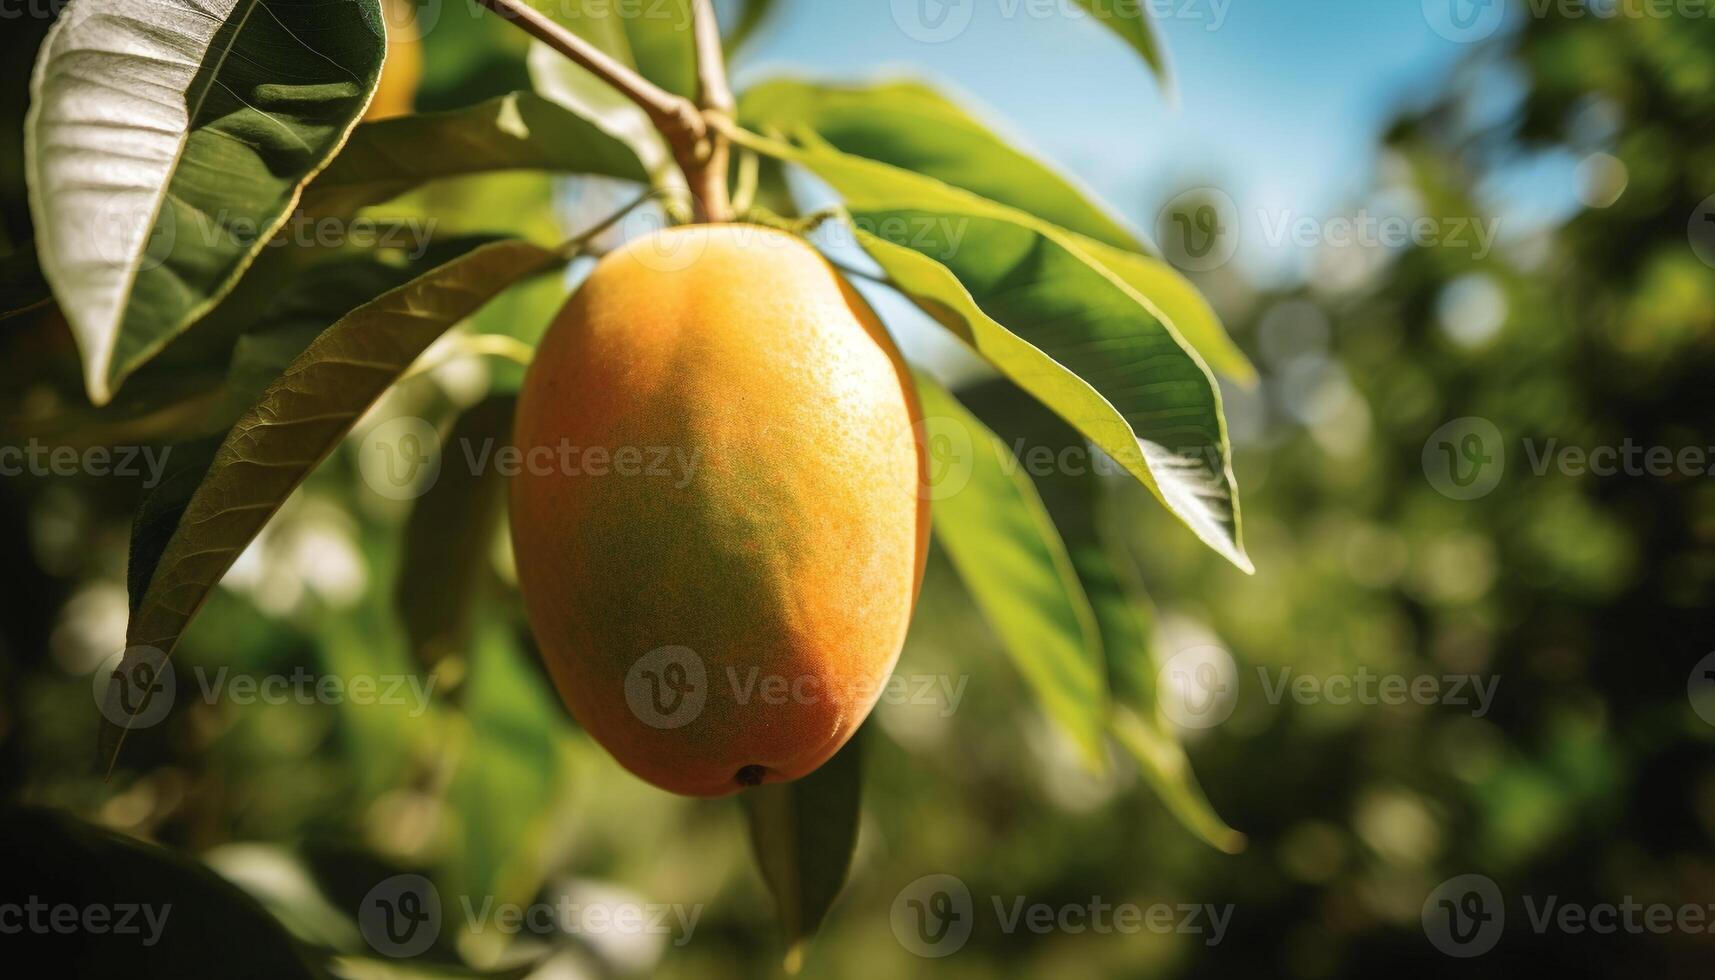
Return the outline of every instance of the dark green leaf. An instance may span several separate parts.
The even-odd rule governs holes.
[[[741,795],[757,865],[774,899],[778,917],[788,941],[787,971],[795,974],[802,963],[805,947],[844,887],[856,843],[861,813],[862,760],[861,731],[829,761],[809,775],[793,782],[768,784],[743,791]]]
[[[385,49],[378,0],[212,0],[108,0],[71,6],[42,46],[25,133],[27,170],[41,263],[80,344],[91,400],[104,404],[125,377],[220,301],[291,213],[304,185],[335,154],[363,111],[375,87]]]
[[[505,482],[493,467],[481,468],[463,465],[470,455],[487,453],[510,443],[516,398],[496,395],[476,405],[460,416],[445,439],[447,462],[433,486],[416,501],[406,528],[395,602],[418,662],[430,669],[448,655],[467,657],[480,595],[492,585],[491,548],[503,519]]]
[[[319,337],[261,396],[225,437],[207,473],[183,509],[177,525],[162,550],[127,630],[127,659],[119,670],[155,651],[167,657],[215,584],[301,481],[338,444],[363,412],[389,388],[432,341],[513,283],[552,265],[557,254],[524,242],[506,241],[478,246],[346,315]],[[109,722],[102,728],[103,763],[111,767],[125,730]],[[110,696],[117,697],[120,685],[110,685]],[[108,713],[123,716],[117,702]]]
[[[1063,544],[1031,480],[1004,443],[933,380],[919,374],[917,387],[922,401],[935,533],[981,611],[1052,719],[1064,726],[1093,768],[1103,765],[1108,701],[1097,623]]]
[[[884,269],[892,283],[1014,381],[1083,432],[1153,493],[1203,541],[1245,571],[1253,570],[1242,546],[1239,509],[1219,391],[1208,369],[1183,340],[1123,278],[1095,258],[1097,243],[932,179],[821,146],[800,149],[741,133],[742,143],[807,167],[840,192],[860,228],[859,240]]]
[[[515,93],[464,109],[394,118],[360,125],[339,157],[304,190],[303,209],[313,214],[342,215],[387,200],[430,180],[490,172],[526,169],[597,175],[646,183],[650,176],[629,146],[580,116],[533,93]]]

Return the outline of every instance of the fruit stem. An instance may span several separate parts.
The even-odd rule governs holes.
[[[703,106],[665,90],[521,0],[478,0],[481,4],[596,76],[641,108],[667,142],[690,187],[698,217],[707,221],[725,221],[731,218],[726,186],[728,153],[725,138],[710,126],[704,112],[718,112],[731,117],[732,97],[721,58],[718,33],[710,0],[696,0],[693,12],[698,46],[698,69]],[[707,34],[714,34],[712,58],[705,51]]]
[[[701,201],[710,221],[723,222],[732,220],[732,208],[728,190],[728,178],[730,162],[730,143],[719,126],[709,124],[711,114],[717,114],[725,120],[732,121],[736,114],[736,103],[727,76],[724,54],[712,0],[693,0],[693,26],[699,88],[699,103],[708,131],[709,156],[695,177],[687,170],[687,179],[692,182],[693,194]]]

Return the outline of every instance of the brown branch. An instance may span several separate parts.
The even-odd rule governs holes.
[[[699,105],[704,114],[718,114],[729,120],[735,115],[736,103],[727,77],[724,54],[712,0],[693,0],[693,26],[699,88]],[[693,180],[692,191],[702,203],[708,220],[718,222],[732,220],[732,209],[728,187],[730,143],[718,129],[711,128],[708,134],[708,155],[696,178],[687,172],[687,180]]]
[[[482,4],[585,69],[639,106],[666,140],[691,189],[699,215],[713,222],[731,218],[726,185],[726,141],[715,137],[699,107],[687,99],[665,90],[521,0],[478,0]],[[715,59],[720,57],[719,37],[708,0],[699,0],[695,13],[699,55],[699,75],[705,96],[726,100],[720,111],[730,114],[732,97],[726,84],[723,64],[701,56],[706,30],[714,30]],[[710,88],[710,77],[718,78],[717,88]]]

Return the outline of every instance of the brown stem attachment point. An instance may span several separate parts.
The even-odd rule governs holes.
[[[665,90],[521,0],[479,0],[483,5],[601,79],[639,106],[666,140],[689,185],[699,217],[709,221],[731,220],[726,184],[727,156],[724,139],[712,130],[698,104]],[[732,96],[726,84],[717,28],[709,0],[698,0],[694,8],[698,45],[699,77],[706,106],[710,97],[719,100],[711,110],[731,114]],[[704,51],[705,33],[714,33],[713,60]],[[711,89],[710,78],[718,78],[718,86]]]

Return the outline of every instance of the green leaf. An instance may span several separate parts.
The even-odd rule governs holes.
[[[667,143],[638,106],[606,83],[541,42],[533,42],[527,61],[533,85],[540,94],[588,120],[631,147],[657,184],[681,186]],[[640,25],[631,23],[611,0],[531,0],[535,7],[624,65],[644,71],[634,52],[634,42],[642,42],[651,71],[661,72],[674,57],[671,52],[676,45],[689,60],[694,79],[694,49],[688,16],[676,38],[664,29],[687,0],[669,0],[644,6],[657,8],[657,16]],[[667,79],[667,84],[684,84],[683,80]]]
[[[1094,769],[1104,765],[1108,699],[1098,626],[1061,539],[1032,482],[1006,445],[940,385],[919,373],[917,383],[924,419],[923,439],[929,459],[934,531],[971,595],[1049,715],[1067,730]]]
[[[494,467],[444,466],[433,486],[416,501],[406,527],[395,604],[418,662],[431,668],[448,656],[467,657],[480,595],[495,578],[488,558],[503,517],[505,484]],[[516,398],[496,395],[465,411],[446,436],[447,458],[463,463],[467,453],[480,454],[510,444]]]
[[[24,139],[32,210],[43,269],[78,339],[91,401],[105,404],[125,377],[220,301],[289,217],[304,185],[338,151],[374,91],[385,48],[377,0],[104,0],[72,4],[48,35],[37,63]]]
[[[358,126],[341,155],[305,189],[302,208],[311,214],[342,215],[386,201],[431,180],[502,171],[529,169],[598,175],[647,184],[649,175],[631,147],[577,114],[532,93],[514,93],[463,109],[393,118]]]
[[[776,0],[740,0],[737,22],[727,34],[724,45],[729,60],[740,51],[755,35],[757,30],[765,23],[778,7]]]
[[[485,620],[476,630],[469,656],[470,678],[462,693],[463,719],[469,723],[468,742],[461,747],[459,768],[448,792],[448,802],[457,815],[458,840],[442,876],[446,894],[493,895],[505,903],[527,903],[536,894],[551,863],[543,852],[556,808],[567,792],[569,768],[558,741],[567,727],[564,711],[541,672],[530,663],[511,628],[495,619]]]
[[[73,929],[9,928],[6,953],[15,962],[53,963],[56,976],[175,977],[232,975],[236,964],[254,965],[254,975],[308,980],[322,976],[306,954],[256,900],[215,873],[161,847],[146,844],[45,809],[10,808],[0,812],[0,839],[7,841],[7,895],[29,896],[49,907],[105,908],[133,910],[131,935]]]
[[[1014,210],[922,176],[822,147],[799,149],[735,130],[735,139],[755,149],[804,165],[840,193],[860,229],[858,239],[898,288],[1025,390],[1075,426],[1145,485],[1204,542],[1245,571],[1254,570],[1242,547],[1239,508],[1219,390],[1203,361],[1124,279],[1095,258],[1090,241]]]
[[[1144,59],[1163,88],[1171,92],[1172,74],[1158,30],[1144,0],[1077,0],[1080,6],[1118,35]]]
[[[1156,318],[1172,327],[1212,370],[1248,387],[1256,385],[1257,375],[1254,367],[1228,334],[1208,300],[1174,267],[1158,258],[1111,247],[1092,240],[1081,243],[1090,258],[1124,281]]]
[[[560,256],[527,242],[505,241],[479,245],[351,312],[317,338],[261,396],[224,438],[207,472],[185,504],[150,573],[127,630],[127,653],[118,670],[125,672],[150,654],[169,657],[183,632],[227,569],[303,479],[334,449],[365,410],[393,384],[432,341],[515,282],[551,266]],[[102,732],[103,763],[111,767],[126,729],[108,722]],[[133,563],[149,563],[148,553],[133,552]],[[118,698],[121,685],[109,685],[110,697]],[[124,714],[116,700],[109,713]],[[142,575],[134,575],[133,588],[141,584]]]
[[[635,65],[645,77],[668,91],[695,100],[699,93],[691,4],[693,0],[651,0],[647,3],[617,6]]]
[[[1108,727],[1118,743],[1139,762],[1145,779],[1184,826],[1220,850],[1233,853],[1244,848],[1244,837],[1222,822],[1206,798],[1172,729],[1160,719],[1156,690],[1157,667],[1152,651],[1153,612],[1134,563],[1102,522],[1106,493],[1091,449],[1073,428],[1049,411],[1021,396],[1012,384],[1001,379],[960,392],[966,403],[1010,443],[1015,459],[1029,459],[1045,450],[1055,461],[1078,461],[1035,474],[1035,483],[1064,544],[1083,594],[1087,597],[1098,628],[1112,706]]]
[[[1137,252],[1144,249],[1137,237],[1086,197],[1086,193],[1049,167],[1017,149],[929,86],[912,80],[853,86],[824,85],[794,80],[774,80],[749,88],[739,102],[740,121],[755,130],[794,133],[806,126],[838,150],[922,174],[1033,215],[1104,243]]]
[[[861,814],[862,758],[861,729],[833,758],[811,774],[791,782],[767,784],[743,791],[740,798],[747,818],[753,852],[761,874],[775,900],[777,915],[789,944],[785,960],[787,972],[795,974],[802,965],[804,949],[845,885],[856,843]]]
[[[1086,250],[1134,289],[1157,317],[1171,324],[1214,370],[1247,385],[1255,383],[1255,370],[1231,340],[1208,301],[1172,266],[1149,254],[1141,242],[1062,175],[1016,149],[930,87],[910,81],[846,87],[779,79],[749,89],[740,102],[740,118],[751,127],[796,132],[808,127],[817,138],[842,152],[918,173],[1036,217],[1089,239]]]

